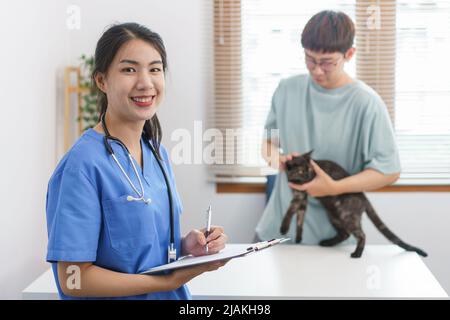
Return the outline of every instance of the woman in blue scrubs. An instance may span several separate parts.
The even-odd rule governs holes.
[[[182,206],[176,187],[167,151],[161,144],[161,130],[156,113],[164,95],[167,62],[165,48],[160,36],[141,25],[133,23],[114,25],[104,33],[97,43],[93,78],[99,90],[99,101],[100,113],[104,118],[104,126],[100,123],[92,129],[87,130],[75,143],[58,165],[49,182],[46,207],[49,243],[46,261],[51,263],[61,299],[92,298],[148,299],[191,299],[185,283],[204,272],[214,270],[222,266],[225,262],[212,263],[178,270],[169,274],[148,276],[138,274],[150,268],[167,263],[171,235],[169,195],[162,168],[166,173],[172,196],[173,209],[174,243],[178,257],[189,254],[199,255],[216,253],[224,248],[227,238],[221,227],[212,227],[207,238],[204,230],[193,230],[184,237],[180,236],[180,217]],[[108,138],[115,160],[107,149],[104,139],[107,132],[125,145]]]

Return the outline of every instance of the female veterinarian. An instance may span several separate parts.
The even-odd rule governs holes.
[[[184,237],[180,236],[180,216],[182,208],[166,149],[161,144],[161,129],[156,113],[164,95],[167,62],[165,47],[160,36],[141,25],[133,23],[114,25],[104,33],[97,43],[93,79],[99,90],[99,102],[101,121],[92,129],[86,131],[61,160],[49,181],[46,207],[49,242],[46,260],[51,263],[61,299],[93,298],[150,299],[191,299],[185,283],[204,272],[214,270],[222,266],[224,261],[179,270],[168,274],[152,276],[138,274],[152,267],[165,264],[185,254],[204,255],[208,245],[208,254],[215,253],[224,248],[227,238],[221,227],[212,227],[210,234],[206,238],[203,230],[193,230]],[[77,269],[80,282],[72,281]]]

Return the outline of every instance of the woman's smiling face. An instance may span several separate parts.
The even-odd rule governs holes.
[[[96,79],[99,88],[107,95],[108,105],[108,111],[124,121],[143,121],[151,119],[156,112],[164,96],[165,82],[163,63],[161,56],[157,50],[149,43],[139,39],[133,39],[124,44],[118,51],[107,71],[106,74],[97,74]]]

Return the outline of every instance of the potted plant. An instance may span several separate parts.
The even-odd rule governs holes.
[[[87,56],[83,53],[80,58],[81,62],[80,67],[80,79],[81,99],[80,114],[77,120],[81,122],[83,130],[84,131],[95,126],[99,122],[99,117],[97,107],[97,90],[91,78],[92,73],[94,66],[94,60],[93,56]]]

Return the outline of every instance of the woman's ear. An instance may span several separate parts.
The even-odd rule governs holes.
[[[99,72],[97,72],[94,76],[95,81],[98,88],[99,88],[104,94],[106,90],[105,75],[103,73]]]

